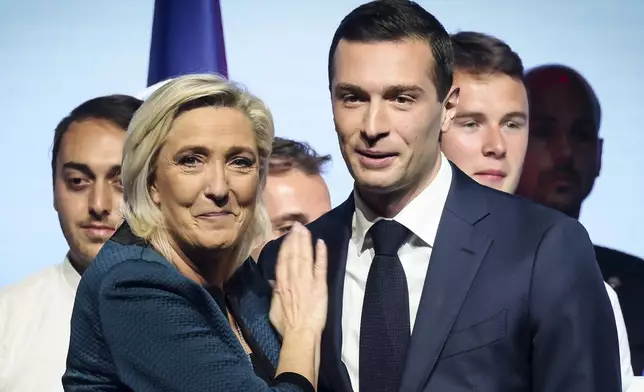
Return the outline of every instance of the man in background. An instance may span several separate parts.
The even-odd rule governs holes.
[[[331,209],[330,194],[326,183],[322,177],[323,168],[332,158],[328,155],[321,156],[312,148],[307,143],[276,137],[273,143],[273,149],[269,161],[269,171],[263,196],[272,224],[274,236],[278,237],[287,233],[295,222],[305,225],[313,221]]]
[[[603,141],[599,136],[601,117],[601,106],[595,93],[587,81],[574,69],[560,65],[545,65],[527,71],[525,79],[531,111],[529,143],[522,175],[517,190],[517,194],[559,210],[576,219],[580,216],[581,205],[592,190],[595,180],[600,175]],[[631,347],[633,369],[638,376],[644,372],[644,260],[616,250],[595,245],[595,252],[604,280],[613,286],[621,302]]]
[[[58,214],[60,225],[69,248],[61,263],[51,266],[16,284],[3,288],[0,292],[0,392],[37,392],[62,391],[61,378],[65,370],[70,331],[69,324],[76,291],[82,274],[122,221],[118,208],[122,201],[122,188],[120,177],[122,153],[128,125],[142,102],[135,98],[123,95],[110,95],[89,100],[76,108],[57,125],[54,135],[51,164],[54,196],[54,207]]]
[[[507,193],[514,193],[519,181],[528,144],[529,110],[527,92],[523,82],[524,69],[520,57],[504,42],[494,37],[476,32],[461,32],[451,36],[455,57],[454,85],[460,88],[461,95],[452,127],[442,136],[441,149],[448,158],[467,174],[480,183]],[[615,316],[620,348],[623,391],[627,391],[632,382],[633,374],[627,334],[618,298],[613,289],[606,285]]]

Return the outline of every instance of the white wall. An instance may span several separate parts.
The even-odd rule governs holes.
[[[135,94],[145,87],[153,5],[153,0],[68,0],[62,3],[40,0],[0,1],[0,112],[3,116],[3,141],[0,145],[0,164],[4,169],[0,198],[0,286],[15,281],[44,266],[61,261],[67,249],[51,204],[50,148],[54,127],[65,114],[80,102],[98,95],[120,92]],[[642,109],[640,93],[644,88],[640,72],[644,57],[640,48],[644,38],[644,29],[637,27],[644,10],[644,2],[599,0],[545,0],[531,3],[508,0],[420,0],[452,32],[463,29],[487,32],[505,39],[523,58],[527,67],[554,60],[578,68],[591,82],[599,95],[605,114],[601,132],[606,140],[602,174],[582,211],[582,221],[596,242],[643,256],[644,187],[640,174],[644,161],[640,150],[644,143],[644,134],[639,116]],[[335,163],[327,175],[334,205],[339,203],[350,193],[351,181],[338,150],[331,117],[326,76],[327,51],[333,33],[342,17],[361,2],[356,0],[273,0],[222,0],[222,6],[230,76],[248,86],[267,101],[275,114],[278,135],[310,141],[320,152],[333,154]]]

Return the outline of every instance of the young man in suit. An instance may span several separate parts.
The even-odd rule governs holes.
[[[479,32],[460,32],[451,36],[455,56],[454,69],[454,84],[461,92],[456,114],[450,130],[442,135],[441,148],[446,157],[465,173],[482,184],[507,193],[514,193],[520,177],[528,143],[529,107],[526,89],[523,82],[524,70],[520,57],[504,42],[494,37]],[[605,284],[613,309],[617,328],[621,362],[622,388],[624,392],[628,391],[633,381],[629,340],[617,294],[609,285]]]
[[[516,192],[520,195],[565,213],[575,219],[579,218],[582,203],[590,193],[601,168],[603,140],[599,135],[601,119],[601,108],[598,98],[587,80],[575,70],[566,66],[553,64],[537,67],[528,71],[524,76],[531,108],[530,135],[523,173]],[[637,375],[644,375],[644,260],[632,255],[595,244],[596,258],[605,281],[612,285],[619,297],[621,302],[631,347],[633,369]]]
[[[345,17],[336,31],[329,53],[329,84],[334,118],[341,151],[356,184],[348,200],[308,226],[314,238],[323,238],[328,248],[329,312],[321,350],[321,389],[340,391],[554,391],[620,391],[618,341],[612,312],[586,231],[577,221],[554,211],[478,184],[450,163],[440,151],[439,135],[450,130],[460,92],[452,86],[453,54],[450,37],[438,20],[413,1],[379,0],[360,6]],[[281,239],[266,244],[258,261],[267,279],[273,279],[275,262]]]

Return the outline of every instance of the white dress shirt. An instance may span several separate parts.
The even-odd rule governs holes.
[[[70,322],[76,291],[81,277],[66,257],[63,263],[49,267],[14,285],[8,286],[0,290],[0,392],[63,392],[61,379],[65,370],[70,334]]]
[[[414,324],[438,227],[452,179],[452,169],[446,157],[441,152],[440,168],[434,180],[398,214],[393,219],[411,231],[412,235],[400,248],[398,254],[402,264],[408,284],[409,298],[410,326],[413,332]],[[365,287],[369,270],[374,254],[374,250],[370,239],[367,234],[372,225],[382,218],[375,215],[364,203],[354,191],[355,207],[351,240],[348,247],[347,260],[344,282],[342,318],[342,360],[348,370],[353,390],[359,392],[359,349],[360,327]]]
[[[619,300],[617,295],[611,286],[606,283],[604,283],[609,297],[615,318],[618,337],[621,367],[622,387],[623,392],[631,392],[640,391],[641,389],[634,386],[634,376],[632,368],[630,351],[627,333],[623,316]]]

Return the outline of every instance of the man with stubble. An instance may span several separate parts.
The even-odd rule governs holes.
[[[523,171],[516,193],[544,205],[557,209],[575,219],[579,219],[582,203],[590,193],[601,170],[603,141],[599,134],[602,115],[599,99],[588,81],[577,71],[567,66],[552,64],[537,67],[526,72],[525,79],[531,111],[529,141]],[[595,254],[604,279],[614,288],[620,300],[629,337],[633,369],[636,375],[644,375],[644,260],[635,256],[595,244]]]
[[[0,293],[0,391],[5,392],[62,392],[61,378],[65,370],[70,333],[70,320],[76,291],[83,272],[122,222],[118,208],[122,201],[122,187],[120,179],[121,158],[128,125],[142,102],[135,98],[123,95],[112,95],[91,99],[78,106],[57,125],[54,135],[51,166],[52,170],[54,208],[57,212],[63,234],[69,246],[69,250],[60,263],[47,268],[14,285],[3,288]]]

